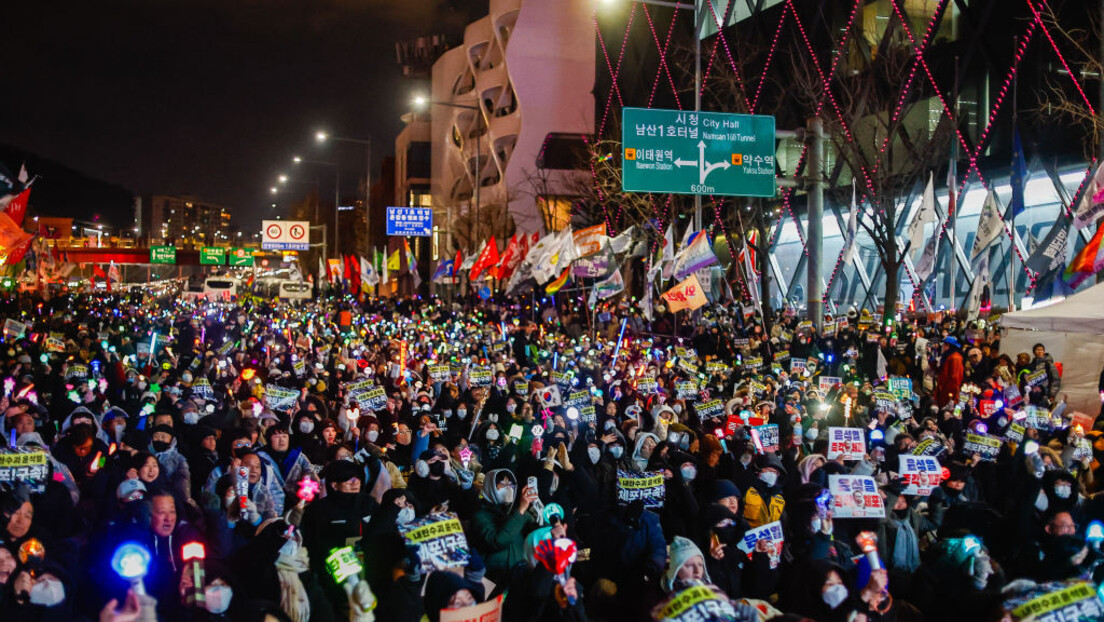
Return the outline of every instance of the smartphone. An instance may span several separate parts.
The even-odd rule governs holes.
[[[529,476],[527,480],[527,487],[535,493],[537,490],[537,478],[534,476]]]

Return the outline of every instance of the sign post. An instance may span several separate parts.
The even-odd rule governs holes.
[[[150,264],[176,264],[176,248],[173,246],[150,246]]]
[[[310,248],[309,221],[262,220],[262,248],[268,250],[285,250],[306,251]]]
[[[223,265],[226,261],[227,248],[222,247],[202,247],[200,254],[200,265]]]
[[[775,159],[775,118],[770,116],[654,109],[624,108],[622,138],[622,185],[624,191],[705,195],[774,197],[776,192]]]
[[[413,237],[431,237],[433,228],[433,208],[407,207],[386,207],[386,228],[388,236]]]
[[[252,250],[247,248],[231,248],[228,255],[229,259],[229,265],[232,267],[251,267],[254,263],[254,258]]]

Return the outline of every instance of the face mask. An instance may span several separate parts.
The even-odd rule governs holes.
[[[677,414],[681,414],[683,408],[681,404],[675,404],[673,407],[673,411]]]
[[[137,385],[140,390],[144,391],[147,387],[147,383],[144,381],[140,381]]]
[[[64,586],[60,581],[52,579],[46,579],[35,583],[31,589],[29,595],[29,600],[33,604],[50,607],[60,604],[64,600],[65,596]]]
[[[595,464],[599,461],[601,454],[599,447],[588,447],[587,451],[588,457],[593,464]]]
[[[300,545],[298,541],[293,538],[286,540],[279,550],[279,557],[293,558],[297,555]]]
[[[314,427],[314,423],[309,420],[301,420],[298,426],[299,431],[304,434],[309,434],[313,431]]]
[[[763,482],[769,487],[773,487],[776,483],[778,478],[778,474],[771,471],[759,473],[759,479]]]
[[[831,609],[835,609],[847,599],[848,595],[848,590],[843,584],[836,584],[829,587],[823,592],[822,597],[824,601]]]
[[[210,585],[204,591],[205,607],[210,613],[219,614],[224,613],[228,608],[233,595],[232,588],[224,585]]]
[[[815,533],[820,531],[822,526],[822,519],[818,516],[814,516],[811,521],[810,527],[812,532]]]
[[[409,523],[415,519],[415,511],[413,507],[408,506],[400,509],[396,518],[396,523],[399,525],[403,525]]]
[[[1054,491],[1056,496],[1061,499],[1067,499],[1072,495],[1072,490],[1070,486],[1055,486]]]
[[[516,410],[516,404],[512,403],[508,404],[507,404],[506,408],[507,412],[513,414]]]
[[[507,505],[512,504],[514,500],[515,494],[515,490],[512,486],[499,490],[499,497],[502,505]]]
[[[367,432],[366,438],[369,442],[374,443],[378,440],[379,434],[379,430],[371,430]]]
[[[804,435],[807,440],[812,441],[816,440],[818,436],[818,430],[815,428],[810,428],[804,432]]]
[[[457,409],[457,416],[462,419],[466,418],[467,414],[467,410],[465,409]]]
[[[1035,508],[1041,512],[1045,512],[1049,506],[1049,501],[1044,491],[1040,491],[1036,499],[1035,504]]]
[[[688,465],[681,467],[680,471],[684,480],[689,481],[693,481],[696,477],[697,472],[695,467],[692,465]]]
[[[488,441],[495,442],[500,438],[500,434],[498,430],[492,428],[486,432],[486,438]]]
[[[183,420],[185,424],[193,425],[197,423],[200,418],[198,412],[192,411],[188,411],[183,414]]]
[[[612,458],[616,460],[621,458],[625,449],[617,444],[609,449],[609,452]]]
[[[151,446],[155,453],[159,453],[164,452],[170,448],[172,442],[162,441],[152,441]]]
[[[487,418],[489,422],[497,423],[499,419],[499,418],[498,414],[489,414]]]
[[[184,383],[191,383],[193,379],[193,376],[189,373],[186,373],[182,374],[181,379]]]

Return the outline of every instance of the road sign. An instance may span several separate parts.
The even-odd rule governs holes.
[[[248,267],[253,266],[254,262],[253,253],[251,249],[243,248],[231,248],[229,254],[229,265],[233,267]]]
[[[297,250],[302,251],[309,250],[309,221],[304,221],[262,220],[262,248],[268,250]]]
[[[176,248],[173,246],[150,246],[150,264],[176,264]]]
[[[387,236],[428,237],[432,235],[433,223],[433,208],[403,207],[387,207],[386,214]]]
[[[222,247],[202,247],[200,254],[200,265],[223,265],[226,261],[226,257],[227,249]]]
[[[776,192],[775,165],[775,120],[772,116],[634,108],[623,108],[622,147],[622,183],[624,191],[686,194],[773,197]]]

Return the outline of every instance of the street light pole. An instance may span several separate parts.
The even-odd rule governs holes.
[[[293,156],[292,161],[296,164],[306,163],[327,166],[333,166],[335,171],[335,197],[334,210],[335,220],[334,225],[335,237],[334,244],[335,256],[339,256],[338,251],[337,220],[339,211],[340,181],[340,169],[336,162],[330,162],[318,160],[306,159],[297,156]]]
[[[364,145],[366,150],[366,179],[365,186],[364,205],[366,217],[365,224],[366,230],[368,221],[371,178],[372,156],[371,148],[372,142],[370,135],[365,139],[334,136],[324,131],[320,131],[316,133],[316,141],[320,143],[331,141],[343,142]],[[337,215],[335,210],[335,253],[338,241],[337,220]],[[355,254],[356,250],[354,247],[353,251]]]

